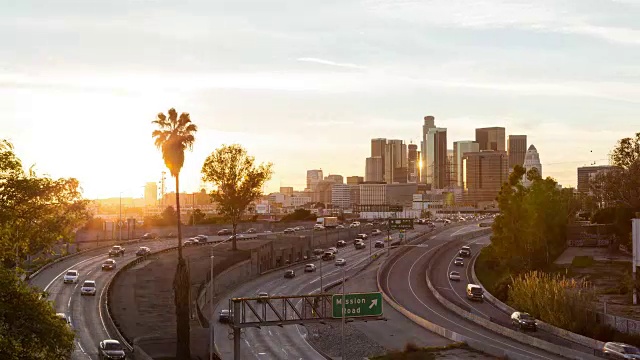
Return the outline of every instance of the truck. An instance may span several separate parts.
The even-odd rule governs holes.
[[[316,224],[322,225],[326,228],[333,228],[337,227],[338,223],[338,218],[336,217],[321,217],[323,218],[318,218]]]

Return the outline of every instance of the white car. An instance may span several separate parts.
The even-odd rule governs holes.
[[[67,284],[68,283],[77,283],[79,278],[79,272],[76,270],[68,270],[66,274],[64,275],[63,279],[63,283]]]
[[[85,280],[80,290],[81,291],[81,295],[88,295],[95,296],[96,294],[96,284],[94,280]]]
[[[68,316],[64,313],[56,313],[56,317],[57,315],[67,326],[71,327],[71,322]]]
[[[451,271],[449,275],[449,279],[453,281],[460,281],[461,277],[459,272],[455,271]]]
[[[330,251],[334,253],[334,254],[338,253],[338,251],[336,247],[331,247],[327,249],[329,250],[327,251]]]
[[[346,261],[347,260],[339,258],[341,259],[336,259],[335,261],[335,265],[338,266],[342,266],[346,265]]]
[[[316,266],[313,264],[306,264],[304,270],[304,272],[315,272],[316,270]]]

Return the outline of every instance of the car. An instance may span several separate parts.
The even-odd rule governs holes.
[[[57,315],[67,326],[71,327],[72,325],[69,317],[64,313],[56,313],[56,317]]]
[[[232,235],[232,231],[228,229],[225,228],[220,230],[217,233],[217,235],[221,236],[228,235]]]
[[[108,259],[104,261],[101,267],[102,272],[103,271],[114,270],[116,267],[116,261],[112,259]]]
[[[471,252],[469,247],[467,246],[463,246],[459,251],[459,256],[462,257],[469,257],[471,256]]]
[[[347,245],[346,241],[342,240],[339,240],[336,244],[337,247],[345,247]]]
[[[355,249],[362,249],[366,248],[366,247],[365,243],[360,241],[361,242],[356,242],[355,245]]]
[[[150,248],[146,247],[139,247],[139,248],[136,252],[136,256],[145,256],[149,254],[150,254],[151,251]]]
[[[368,235],[363,233],[356,235],[356,239],[360,239],[365,240],[368,238]]]
[[[529,314],[525,312],[514,312],[511,316],[512,325],[517,328],[523,330],[528,330],[537,331],[537,325],[535,319]]]
[[[295,229],[291,228],[286,228],[283,232],[284,234],[288,234],[295,233]]]
[[[331,247],[326,250],[329,251],[330,251],[334,253],[334,254],[338,253],[338,251],[336,247]]]
[[[313,254],[316,255],[320,255],[324,254],[324,250],[322,249],[317,248],[313,250]]]
[[[451,271],[449,274],[449,279],[453,281],[460,281],[461,277],[459,272],[455,271]]]
[[[360,223],[356,222],[354,222],[350,224],[349,227],[351,228],[355,228],[360,226]]]
[[[204,242],[208,241],[208,236],[206,235],[198,235],[193,238],[200,240],[198,241]]]
[[[304,231],[305,229],[305,227],[303,226],[298,226],[293,229],[296,231]]]
[[[481,286],[474,284],[468,284],[466,288],[466,294],[468,299],[473,300],[484,301],[484,290]]]
[[[183,246],[189,246],[197,244],[195,243],[193,239],[189,239],[184,241],[183,242]]]
[[[335,266],[342,266],[346,265],[346,260],[341,258],[335,260]]]
[[[371,236],[377,236],[382,234],[382,231],[378,229],[374,229],[373,231],[372,229]]]
[[[221,323],[230,323],[232,319],[231,316],[231,311],[228,309],[223,309],[219,311],[218,321]]]
[[[313,264],[306,264],[304,268],[304,272],[315,272],[316,270],[316,266]]]
[[[156,237],[157,236],[153,233],[146,233],[142,235],[140,239],[144,240],[155,239]]]
[[[315,227],[313,229],[316,231],[323,230],[326,228],[323,225],[317,224],[313,226]]]
[[[611,359],[640,359],[640,350],[634,346],[623,343],[617,342],[606,342],[603,347],[602,351],[605,357]]]
[[[96,294],[96,282],[93,280],[85,280],[82,285],[81,289],[80,290],[81,296],[88,295],[95,296]]]
[[[245,232],[248,234],[253,234],[257,233],[257,230],[254,228],[250,228]]]
[[[124,256],[125,252],[125,248],[121,246],[117,245],[114,245],[109,251],[108,255],[111,256]]]
[[[266,292],[259,292],[257,295],[257,302],[261,302],[266,301],[266,300],[269,296],[270,295]]]
[[[322,256],[322,260],[325,261],[329,261],[335,259],[335,255],[334,253],[330,251],[326,251]]]
[[[98,358],[101,360],[121,360],[126,358],[124,348],[119,341],[111,339],[107,339],[100,342],[98,348]]]
[[[339,229],[345,229],[345,226],[340,224],[341,225],[338,225],[334,228]]]
[[[374,247],[377,248],[384,248],[385,246],[383,241],[378,240],[378,241],[375,242]]]
[[[67,284],[68,283],[78,283],[79,276],[79,272],[76,270],[68,270],[66,274],[63,277],[63,283]]]
[[[464,259],[461,257],[456,257],[454,260],[454,265],[459,266],[464,266]]]
[[[228,237],[225,241],[232,241],[234,239],[238,240],[245,239],[245,236],[242,234],[235,234],[237,235],[232,235]]]
[[[284,277],[287,278],[293,278],[295,277],[295,273],[294,270],[286,270],[284,274]]]

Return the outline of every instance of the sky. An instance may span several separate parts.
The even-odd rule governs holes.
[[[44,175],[79,178],[86,198],[142,196],[145,182],[160,180],[164,165],[151,137],[155,115],[172,107],[189,114],[199,129],[193,151],[187,153],[181,176],[181,191],[197,191],[201,187],[200,170],[205,158],[222,144],[241,143],[258,162],[273,162],[275,174],[264,190],[271,192],[282,186],[305,187],[307,169],[322,168],[325,174],[364,175],[365,158],[370,154],[370,138],[401,139],[419,144],[424,115],[435,115],[437,127],[447,127],[449,148],[454,141],[474,139],[476,127],[505,126],[507,134],[526,134],[540,153],[544,176],[552,176],[564,186],[576,186],[576,166],[608,163],[608,154],[618,140],[640,130],[640,0],[455,0],[414,1],[408,0],[283,0],[261,1],[231,0],[20,0],[0,0],[0,137],[13,141],[18,157]]]

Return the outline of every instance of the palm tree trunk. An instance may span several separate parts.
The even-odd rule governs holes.
[[[174,301],[177,325],[176,332],[177,336],[176,349],[176,359],[181,360],[190,360],[190,345],[189,304],[190,276],[188,267],[182,253],[182,247],[179,194],[179,176],[176,176],[176,198],[178,242],[178,263],[173,283],[174,295]]]

